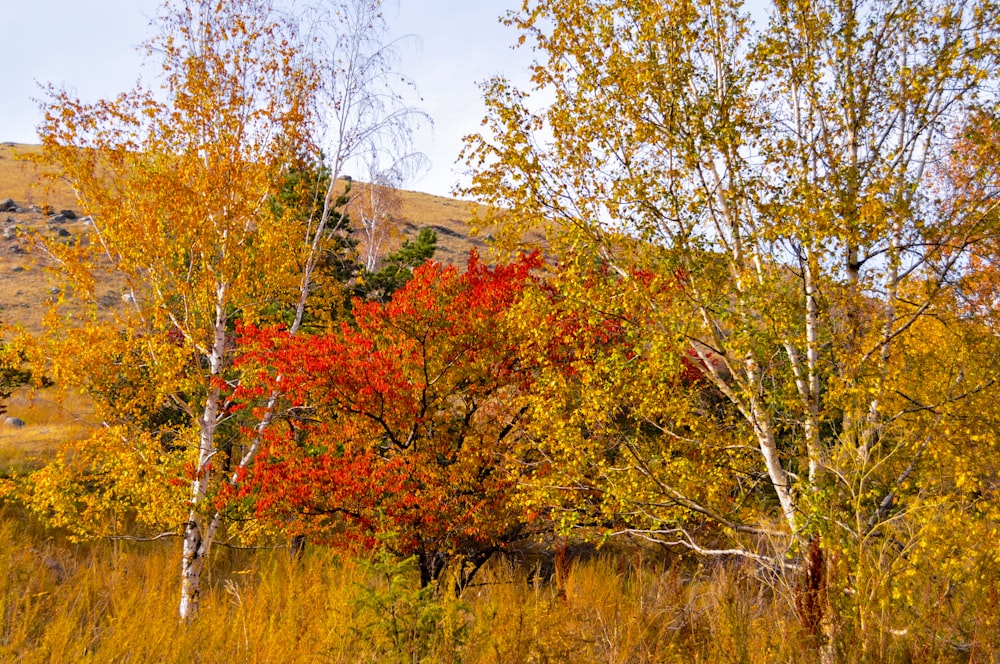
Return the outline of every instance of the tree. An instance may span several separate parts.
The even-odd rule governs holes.
[[[360,276],[359,282],[353,289],[354,294],[365,299],[383,302],[388,302],[396,291],[403,287],[413,276],[413,269],[423,264],[432,258],[436,250],[437,234],[427,227],[421,229],[413,240],[406,240],[400,248],[383,259],[377,270],[365,269]]]
[[[371,153],[365,160],[368,184],[362,195],[356,198],[352,212],[363,237],[362,250],[362,262],[367,272],[374,273],[380,260],[386,252],[386,247],[394,237],[393,216],[398,215],[401,202],[398,191],[404,182],[425,168],[427,159],[421,153],[413,153],[393,158],[393,163],[386,167],[381,163],[386,156],[374,148]]]
[[[437,579],[450,561],[457,561],[458,586],[464,586],[493,553],[527,535],[527,523],[512,499],[518,472],[517,447],[526,412],[522,394],[531,377],[504,316],[531,283],[530,270],[540,263],[536,254],[514,264],[489,269],[472,253],[466,272],[429,262],[415,271],[413,278],[386,303],[354,301],[356,327],[344,322],[337,333],[297,338],[274,328],[243,330],[244,342],[251,350],[240,361],[259,370],[257,383],[238,391],[245,404],[278,389],[286,406],[280,423],[269,427],[262,455],[232,498],[237,502],[250,501],[259,516],[289,531],[348,548],[379,548],[401,556],[416,556],[424,586]]]
[[[87,523],[76,520],[81,532],[93,532],[90,526],[110,523],[100,515],[128,511],[130,519],[109,521],[115,530],[127,523],[180,530],[184,540],[180,613],[185,620],[196,614],[202,569],[225,519],[211,499],[220,487],[237,481],[254,459],[270,417],[264,416],[252,437],[242,438],[230,419],[224,388],[241,380],[232,363],[235,321],[264,319],[286,306],[292,309],[290,332],[299,330],[339,218],[338,179],[346,163],[373,144],[399,144],[407,138],[414,112],[401,104],[388,85],[390,49],[381,43],[385,30],[379,2],[361,0],[322,10],[314,8],[298,23],[268,0],[248,0],[235,3],[182,2],[167,5],[147,48],[163,65],[160,90],[137,90],[91,106],[53,88],[41,132],[45,162],[57,166],[95,221],[90,245],[46,247],[81,297],[93,297],[94,272],[107,269],[124,277],[131,308],[110,329],[92,321],[59,320],[51,333],[47,356],[56,379],[66,385],[96,386],[106,426],[84,448],[91,452],[52,465],[33,478],[36,508],[64,520],[79,517],[81,502]],[[182,412],[171,428],[169,446],[124,414],[169,405]],[[314,175],[296,179],[307,206],[275,204],[293,171]],[[118,375],[127,374],[128,401],[120,402],[114,383]],[[95,482],[78,482],[81,475],[101,478]]]
[[[332,180],[329,167],[321,161],[311,163],[307,157],[284,177],[278,194],[272,202],[276,214],[288,211],[297,218],[320,223],[325,228],[322,240],[315,248],[315,260],[308,264],[310,276],[308,290],[296,299],[281,303],[271,311],[270,320],[288,325],[298,325],[297,329],[319,331],[327,329],[345,314],[345,301],[350,292],[348,287],[357,277],[362,268],[358,260],[358,239],[353,235],[350,216],[346,209],[354,196],[353,185],[349,178],[341,178],[340,183]]]
[[[401,202],[397,191],[383,174],[377,174],[367,188],[365,195],[357,200],[357,215],[360,229],[364,239],[362,254],[362,261],[366,270],[373,273],[379,260],[384,254],[388,243],[393,239],[394,232],[399,233],[393,227],[392,216],[398,215]]]
[[[722,396],[703,376],[701,361],[682,334],[656,326],[659,316],[683,316],[688,312],[683,275],[633,271],[627,280],[586,252],[567,252],[543,288],[528,292],[512,313],[525,362],[534,366],[532,386],[524,396],[532,414],[525,427],[538,465],[522,479],[530,488],[524,497],[530,510],[550,516],[560,533],[603,538],[609,532],[628,532],[658,539],[690,526],[707,538],[717,538],[720,528],[760,535],[760,528],[739,523],[761,510],[759,499],[736,501],[733,496],[752,492],[753,458],[741,437],[747,434]],[[658,306],[654,317],[647,297]]]
[[[936,193],[956,210],[980,209],[976,202],[991,199],[1000,183],[1000,155],[997,144],[1000,121],[995,107],[985,106],[975,110],[957,130],[957,136],[950,155],[935,171],[939,177]],[[997,329],[996,313],[1000,299],[1000,275],[997,270],[1000,253],[995,228],[997,210],[995,206],[987,206],[979,213],[983,216],[968,215],[967,222],[973,225],[970,235],[974,240],[969,248],[966,268],[962,271],[959,286],[960,299],[969,314],[986,321],[993,329]]]
[[[992,357],[993,336],[966,334],[953,309],[955,290],[973,249],[993,233],[995,199],[980,187],[959,198],[937,196],[935,167],[956,144],[952,134],[995,81],[1000,16],[989,2],[773,2],[765,27],[755,31],[738,3],[715,0],[681,3],[633,1],[527,0],[508,20],[533,42],[541,58],[532,69],[534,83],[554,101],[533,112],[530,95],[497,78],[485,86],[488,115],[484,134],[470,138],[466,156],[475,173],[467,193],[506,213],[494,219],[512,231],[545,226],[557,251],[586,249],[628,281],[650,314],[650,338],[684,339],[705,381],[722,395],[737,420],[739,446],[754,463],[731,470],[748,478],[731,497],[740,510],[722,515],[703,500],[679,499],[694,494],[698,482],[665,474],[670,458],[654,445],[629,461],[635,475],[657,500],[636,492],[635,519],[620,530],[698,551],[756,557],[765,545],[779,566],[817,537],[851,554],[857,572],[864,557],[886,553],[877,543],[898,538],[902,521],[916,540],[929,485],[957,499],[933,479],[927,451],[944,445],[974,397],[995,386],[996,367],[970,359]],[[977,346],[944,357],[930,394],[912,369],[931,320],[951,321],[955,336]],[[682,271],[685,307],[665,305],[635,274],[650,272],[663,278]],[[975,444],[943,468],[953,478],[977,469]],[[718,526],[701,534],[673,516],[681,507]],[[664,428],[667,439],[687,436],[686,428],[647,417]],[[827,639],[833,634],[829,614],[815,621]],[[569,447],[553,435],[552,447]]]

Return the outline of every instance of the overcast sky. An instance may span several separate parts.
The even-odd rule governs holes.
[[[34,100],[42,96],[38,82],[70,86],[84,101],[110,97],[133,86],[142,73],[142,57],[135,48],[149,35],[149,21],[161,3],[157,0],[0,0],[0,141],[38,143],[35,129],[43,116]],[[461,148],[461,136],[477,131],[484,111],[477,83],[501,72],[520,83],[528,80],[525,71],[531,54],[510,49],[517,35],[497,20],[509,9],[520,5],[520,0],[398,0],[398,7],[389,0],[387,14],[394,37],[412,33],[419,38],[419,46],[410,43],[403,48],[403,73],[413,78],[423,99],[422,106],[436,124],[418,134],[416,147],[431,159],[431,172],[404,187],[446,196],[459,178],[454,163]]]

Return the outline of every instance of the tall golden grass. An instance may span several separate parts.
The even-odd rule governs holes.
[[[818,661],[818,653],[782,589],[762,583],[751,567],[727,562],[705,565],[616,553],[574,563],[558,583],[533,581],[529,569],[508,559],[494,561],[459,598],[445,589],[419,590],[414,566],[387,560],[344,559],[325,549],[310,549],[300,561],[293,561],[285,550],[222,550],[209,570],[199,618],[190,624],[178,623],[175,610],[180,552],[176,542],[101,542],[73,545],[32,525],[10,507],[0,514],[0,596],[3,624],[0,634],[0,662],[484,662],[519,664],[527,662],[808,663]],[[863,639],[848,634],[840,645],[840,662],[997,662],[1000,642],[997,634],[979,635],[972,650],[903,633],[876,649],[856,647]]]

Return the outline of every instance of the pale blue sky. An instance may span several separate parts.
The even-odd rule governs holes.
[[[70,86],[87,102],[112,96],[133,86],[142,73],[142,58],[135,48],[147,37],[149,20],[156,12],[160,0],[0,0],[0,141],[37,143],[35,128],[43,116],[32,98],[43,96],[36,82]],[[406,184],[406,188],[447,196],[459,177],[454,164],[461,147],[461,136],[477,131],[484,111],[477,83],[500,72],[522,83],[527,80],[526,69],[531,54],[510,49],[517,35],[497,21],[507,10],[520,5],[520,0],[398,0],[398,8],[389,0],[387,15],[394,36],[410,34],[420,37],[420,46],[404,46],[402,71],[416,82],[424,108],[436,124],[417,135],[417,149],[428,155],[433,167],[423,178]]]

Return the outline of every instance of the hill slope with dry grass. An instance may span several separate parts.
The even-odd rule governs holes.
[[[0,209],[0,322],[21,326],[31,333],[40,333],[48,301],[56,295],[57,281],[47,274],[45,257],[33,250],[27,236],[36,233],[67,242],[78,241],[86,232],[89,223],[87,210],[80,210],[71,187],[61,181],[42,178],[38,167],[22,158],[39,152],[39,146],[0,144],[0,202],[10,199],[16,208],[7,210]],[[425,226],[437,232],[438,248],[435,259],[447,264],[465,265],[470,248],[476,247],[482,252],[486,245],[482,237],[470,237],[468,223],[474,212],[475,204],[411,191],[397,191],[395,203],[388,213],[388,234],[381,252],[390,253]],[[121,285],[110,275],[98,288],[101,306],[109,312],[121,304]],[[360,200],[367,195],[367,184],[354,184]]]

